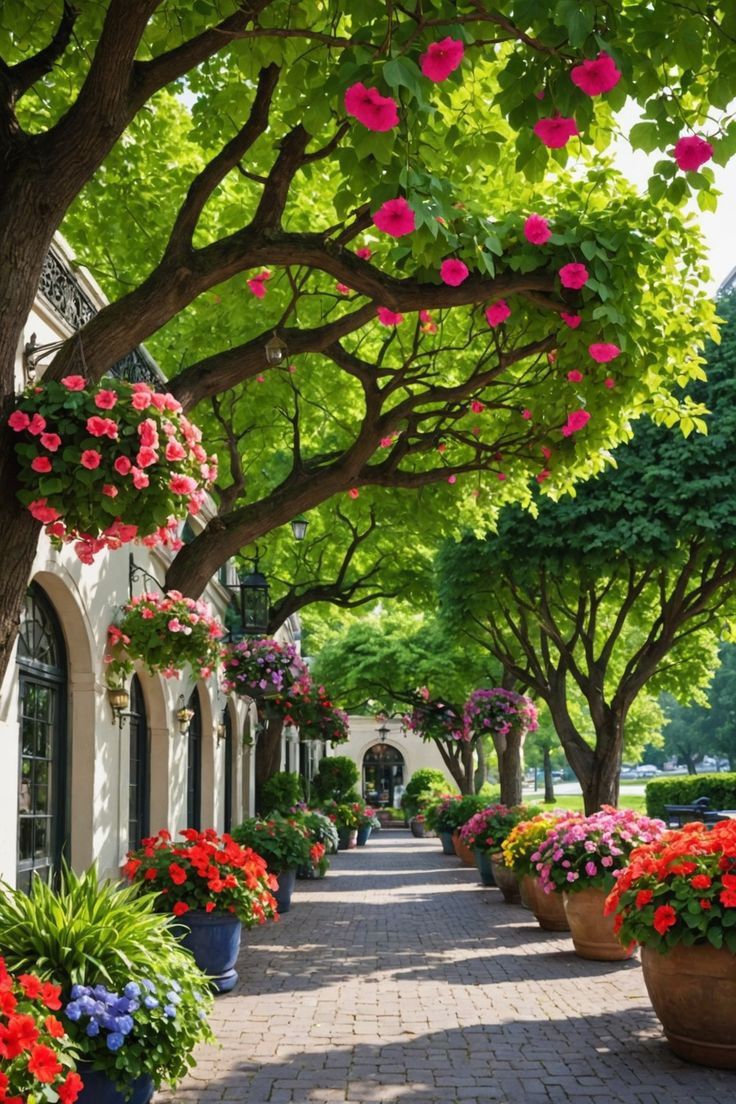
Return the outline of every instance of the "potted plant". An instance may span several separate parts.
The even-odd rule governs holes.
[[[500,802],[486,807],[474,815],[460,828],[460,835],[463,842],[473,850],[476,864],[484,884],[497,886],[501,891],[506,903],[516,904],[521,902],[519,882],[513,870],[504,863],[502,846],[510,831],[521,821],[538,811],[523,805],[510,808]]]
[[[354,761],[347,756],[324,756],[319,762],[317,772],[312,783],[312,791],[321,808],[325,808],[325,804],[330,802],[337,803],[357,799],[354,789],[359,779],[359,771]]]
[[[452,834],[453,848],[456,855],[464,864],[472,867],[476,866],[473,845],[469,845],[461,835],[461,829],[466,822],[488,805],[488,798],[479,794],[467,794],[461,796],[460,801],[451,806],[451,813],[457,821]]]
[[[219,642],[225,630],[206,602],[192,599],[173,589],[164,594],[148,593],[133,597],[123,606],[117,623],[108,627],[107,679],[110,686],[120,686],[134,669],[134,660],[141,660],[150,674],[159,673],[167,677],[179,677],[181,668],[187,663],[196,674],[206,679],[216,668],[220,659],[221,646]]]
[[[75,1051],[84,1088],[78,1099],[85,1104],[145,1104],[165,1080],[175,1085],[193,1064],[192,1054],[198,1041],[213,1039],[205,1020],[212,1001],[207,980],[176,936],[174,917],[155,912],[156,894],[142,892],[142,886],[122,887],[114,881],[99,882],[94,866],[80,876],[63,867],[58,890],[37,879],[33,881],[30,895],[3,885],[0,891],[0,950],[10,971],[21,979],[33,970],[45,984],[40,996],[59,1021]],[[92,1033],[83,1032],[73,1010],[68,1017],[65,1008],[79,991],[75,986],[121,993],[145,990],[147,980],[180,997],[167,1003],[183,1009],[175,1017],[163,1012],[123,1034],[125,1053],[107,1046],[98,1050]],[[117,1015],[130,1014],[119,1007]]]
[[[61,986],[43,980],[35,974],[24,973],[16,977],[9,972],[4,959],[0,956],[0,1035],[5,1045],[0,1058],[0,1085],[3,1100],[49,1099],[48,1093],[56,1093],[50,1099],[58,1099],[63,1104],[72,1104],[80,1098],[83,1082],[76,1068],[76,1053],[65,1026],[55,1013],[61,1008]],[[9,1049],[7,1039],[15,1040]]]
[[[629,809],[620,810],[605,805],[602,810],[587,817],[581,814],[567,817],[552,829],[531,857],[540,880],[540,887],[543,892],[561,891],[576,953],[583,958],[608,961],[624,959],[630,956],[632,948],[622,946],[613,930],[613,918],[604,915],[605,899],[634,849],[659,837],[665,829],[664,824]]]
[[[235,840],[256,852],[264,858],[270,871],[279,881],[274,893],[279,913],[289,912],[298,867],[306,865],[312,861],[311,849],[313,845],[308,832],[300,818],[275,814],[266,819],[249,818],[233,829],[232,835]]]
[[[321,811],[304,808],[298,810],[294,814],[303,825],[308,833],[312,846],[309,863],[303,864],[297,867],[297,879],[323,878],[329,868],[328,854],[336,854],[338,847],[338,833],[335,823]]]
[[[358,821],[356,843],[358,847],[365,846],[369,838],[373,828],[380,828],[380,822],[376,816],[375,810],[371,806],[366,804],[361,801],[357,801],[353,805]]]
[[[355,794],[349,794],[346,801],[327,801],[322,803],[321,811],[335,823],[338,835],[338,850],[345,850],[357,847],[357,834],[359,823],[359,818],[355,807],[361,805]]]
[[[98,552],[139,538],[148,545],[162,543],[181,548],[176,520],[200,511],[205,492],[217,476],[216,457],[208,456],[201,443],[202,432],[183,415],[181,405],[172,395],[155,393],[147,383],[130,383],[110,378],[93,385],[77,374],[29,385],[9,419],[10,428],[19,435],[16,446],[20,486],[18,496],[35,518],[43,522],[52,543],[72,542],[81,562],[91,563]]]
[[[701,823],[690,823],[635,849],[606,900],[605,911],[613,919],[614,929],[624,946],[640,943],[643,974],[652,1003],[672,1050],[681,1057],[705,1065],[736,1069],[736,836],[736,822],[728,820],[709,827]]]
[[[256,700],[278,696],[298,678],[305,674],[306,668],[294,645],[289,643],[282,644],[270,638],[245,639],[229,644],[222,650],[224,672],[223,687],[225,691],[246,695]]]
[[[441,844],[443,853],[447,855],[454,855],[453,833],[463,821],[458,817],[462,817],[462,812],[458,812],[458,806],[461,799],[461,795],[445,793],[439,796],[428,804],[425,814],[425,826],[438,834]]]
[[[501,850],[505,866],[513,871],[520,883],[520,889],[525,891],[538,924],[542,929],[552,931],[569,931],[569,926],[565,912],[561,892],[544,893],[539,886],[539,880],[532,857],[550,830],[559,825],[564,814],[545,811],[517,823],[510,831],[502,843]]]
[[[157,892],[156,907],[175,916],[186,930],[182,943],[190,950],[201,969],[211,977],[215,992],[230,991],[238,981],[234,966],[239,950],[242,926],[250,927],[273,917],[276,911],[276,902],[272,892],[277,886],[276,879],[268,873],[264,859],[251,849],[242,847],[229,835],[218,836],[214,829],[205,830],[185,829],[180,833],[184,838],[183,842],[174,841],[167,830],[161,830],[157,836],[143,840],[140,849],[129,852],[123,871],[130,881]]]
[[[261,798],[262,810],[264,814],[278,813],[287,817],[295,809],[306,809],[303,805],[303,781],[299,774],[295,772],[279,771],[269,777],[264,783],[261,790]]]

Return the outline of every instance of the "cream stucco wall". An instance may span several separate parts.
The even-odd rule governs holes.
[[[420,737],[414,733],[402,734],[400,722],[393,720],[384,722],[390,730],[384,743],[400,752],[404,760],[404,787],[416,770],[423,768],[434,768],[442,771],[450,783],[450,777],[442,761],[439,751],[434,743],[422,741]],[[378,734],[378,723],[373,717],[349,716],[350,740],[332,748],[331,754],[348,756],[355,762],[361,772],[359,785],[362,789],[363,782],[362,769],[365,754],[372,746],[382,743]]]

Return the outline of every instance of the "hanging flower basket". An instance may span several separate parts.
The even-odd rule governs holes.
[[[285,723],[297,726],[301,740],[328,740],[335,744],[347,741],[350,736],[348,715],[332,703],[324,686],[316,686],[307,673],[293,683],[286,694],[275,699],[273,706],[282,713]]]
[[[244,639],[226,646],[223,652],[224,675],[223,688],[226,692],[235,692],[258,700],[280,694],[287,690],[297,678],[303,677],[307,670],[293,644],[282,644],[270,638]]]
[[[221,649],[219,642],[225,631],[220,621],[212,612],[207,603],[183,596],[180,592],[173,590],[162,595],[147,593],[133,598],[123,606],[119,620],[108,628],[107,679],[111,686],[119,685],[132,673],[135,660],[142,660],[150,674],[159,673],[167,677],[178,677],[183,666],[188,665],[202,677],[209,677],[219,664]]]
[[[532,701],[527,696],[501,688],[481,688],[471,692],[464,709],[464,721],[467,729],[474,738],[489,734],[502,737],[512,733],[516,735],[523,735],[538,728],[537,710]]]
[[[473,737],[464,720],[452,706],[438,699],[432,699],[428,688],[422,687],[416,692],[415,703],[411,712],[403,717],[403,722],[407,729],[417,733],[424,741],[437,740],[453,740],[468,743]]]
[[[89,384],[82,376],[70,375],[62,380],[33,385],[26,390],[8,421],[17,434],[16,453],[19,464],[20,498],[57,546],[71,541],[81,561],[90,564],[98,551],[138,539],[151,546],[162,543],[178,548],[177,521],[200,510],[205,492],[216,476],[216,459],[208,456],[201,443],[202,432],[181,413],[182,407],[172,395],[153,392],[148,384],[106,379],[101,385]]]

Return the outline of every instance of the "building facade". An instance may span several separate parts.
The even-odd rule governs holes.
[[[360,773],[359,786],[361,794],[368,803],[388,807],[399,807],[402,794],[413,773],[419,769],[432,768],[442,771],[449,780],[449,776],[436,745],[431,741],[425,742],[415,733],[406,731],[397,720],[388,720],[379,725],[374,717],[350,716],[350,739],[336,748],[334,753],[347,756],[355,762]]]

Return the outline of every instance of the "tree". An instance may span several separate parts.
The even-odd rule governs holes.
[[[686,764],[689,773],[697,773],[697,764],[707,755],[727,757],[733,769],[736,758],[736,647],[731,643],[723,642],[719,650],[719,664],[706,695],[700,694],[702,700],[682,705],[670,696],[664,695],[664,708],[667,721],[663,730],[664,746],[667,754],[676,756]]]
[[[93,267],[113,301],[58,350],[46,373],[57,380],[73,371],[96,381],[136,344],[149,338],[185,408],[207,403],[228,468],[218,513],[173,562],[167,582],[196,596],[225,559],[298,514],[339,493],[370,487],[427,491],[447,518],[448,479],[486,472],[479,491],[504,474],[504,496],[523,499],[549,439],[557,446],[559,487],[599,465],[598,449],[621,437],[630,410],[652,408],[675,421],[679,412],[665,401],[672,380],[689,375],[696,362],[691,323],[709,323],[709,308],[697,291],[698,248],[675,208],[695,190],[703,207],[713,206],[710,170],[681,172],[668,155],[656,166],[647,200],[634,197],[596,156],[613,136],[612,116],[631,95],[645,111],[630,136],[640,148],[665,150],[734,97],[736,78],[728,62],[736,21],[730,5],[715,2],[702,15],[662,0],[644,5],[526,3],[506,8],[442,0],[412,9],[372,0],[353,5],[279,0],[114,0],[86,6],[7,0],[0,30],[0,410],[4,424],[13,403],[15,359],[52,235],[61,227]],[[0,439],[1,525],[8,538],[0,589],[0,677],[9,660],[40,527],[13,499],[17,470],[8,428]],[[600,340],[623,349],[612,392],[600,386],[586,401],[592,424],[581,436],[557,438],[573,409],[546,354],[570,366]],[[256,396],[266,340],[275,329],[298,364],[297,378],[271,371],[268,398]],[[399,198],[410,206],[416,229],[395,245],[372,221],[385,202]],[[551,104],[581,133],[569,146],[590,168],[569,178]],[[707,132],[722,163],[736,144],[736,126],[723,111]],[[543,248],[524,238],[525,216],[541,209],[553,218],[554,234]],[[433,311],[433,320],[379,329],[378,307],[395,312]],[[586,260],[591,276],[581,291],[560,286],[559,269]],[[457,285],[437,280],[441,261],[462,258],[473,272]],[[488,329],[481,307],[509,299],[512,313],[504,327]],[[263,309],[264,278],[250,280],[260,291],[243,306],[242,273],[274,272]],[[585,58],[607,76],[605,97],[595,97]],[[369,228],[376,262],[351,248]],[[586,325],[574,332],[559,319],[581,308]],[[488,414],[477,434],[468,405],[482,404]],[[708,144],[693,134],[686,153],[698,155]],[[375,93],[390,92],[399,117],[394,127],[391,108]]]
[[[581,782],[587,811],[616,801],[627,717],[641,690],[669,690],[683,700],[708,681],[716,662],[716,643],[736,592],[736,484],[732,461],[736,431],[734,365],[736,358],[736,299],[719,304],[728,321],[722,348],[710,350],[708,383],[692,386],[694,398],[710,405],[709,434],[685,438],[645,422],[638,427],[633,444],[616,450],[613,469],[583,487],[576,498],[561,501],[539,500],[537,519],[515,507],[503,511],[497,534],[482,540],[468,538],[442,552],[443,596],[458,625],[472,625],[471,637],[482,640],[506,670],[546,701],[571,767]],[[573,685],[584,701],[593,733],[592,747],[574,720],[569,697]]]

